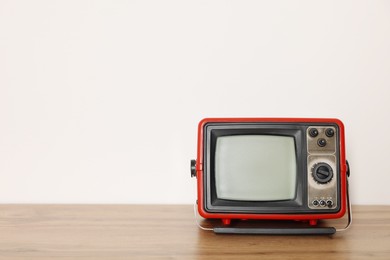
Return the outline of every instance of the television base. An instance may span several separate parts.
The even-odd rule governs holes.
[[[228,227],[214,227],[213,229],[214,233],[219,234],[229,234],[262,235],[332,235],[336,233],[336,229],[333,227],[300,228],[250,228]]]

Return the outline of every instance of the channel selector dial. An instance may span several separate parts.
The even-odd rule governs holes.
[[[312,173],[313,177],[318,183],[323,184],[328,183],[333,177],[333,171],[330,165],[326,163],[319,163],[313,166]]]

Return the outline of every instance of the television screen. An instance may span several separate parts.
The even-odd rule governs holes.
[[[242,201],[267,201],[290,200],[294,199],[296,195],[297,177],[297,167],[294,137],[287,136],[267,135],[230,135],[228,136],[221,136],[217,138],[215,154],[215,178],[216,194],[219,199]]]

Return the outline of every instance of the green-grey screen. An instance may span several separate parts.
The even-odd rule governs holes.
[[[247,201],[265,201],[290,200],[295,198],[297,173],[295,142],[293,137],[269,135],[238,135],[234,136],[226,136],[218,137],[216,144],[215,157],[215,180],[217,197],[220,199]]]

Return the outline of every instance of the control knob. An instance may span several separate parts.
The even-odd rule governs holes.
[[[326,163],[317,163],[313,168],[312,174],[314,179],[319,183],[322,184],[328,183],[333,177],[333,171],[330,165]]]

